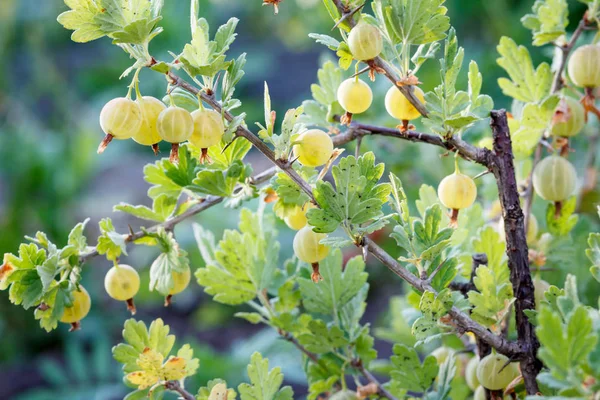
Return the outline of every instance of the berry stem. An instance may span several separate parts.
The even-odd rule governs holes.
[[[314,283],[318,283],[323,280],[323,278],[319,270],[319,263],[317,262],[311,264],[313,272],[312,271],[311,278]]]
[[[165,298],[164,307],[169,307],[172,303],[172,298],[173,296],[169,294]]]
[[[114,137],[111,133],[105,135],[105,136],[98,147],[97,152],[97,154],[102,154],[105,150]]]
[[[179,143],[172,143],[171,145],[170,158],[169,157],[170,162],[174,164],[178,164],[179,160]]]

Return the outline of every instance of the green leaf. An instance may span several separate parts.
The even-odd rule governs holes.
[[[378,184],[385,168],[384,164],[375,164],[375,157],[372,152],[368,152],[356,159],[353,155],[343,158],[337,165],[332,168],[332,173],[335,184],[335,188],[328,182],[318,181],[317,186],[313,193],[317,202],[321,208],[310,209],[307,214],[309,224],[315,227],[314,232],[332,232],[341,224],[355,226],[359,226],[383,215],[382,206],[387,200],[391,192],[391,186],[387,183]]]
[[[72,303],[71,293],[74,287],[71,285],[62,285],[55,285],[48,291],[44,295],[40,301],[48,307],[42,308],[36,308],[34,312],[35,319],[40,320],[40,325],[45,331],[49,332],[56,328],[60,319],[64,312],[64,308]]]
[[[262,290],[268,288],[270,284],[277,267],[279,251],[279,244],[276,240],[277,233],[274,227],[274,221],[270,218],[264,218],[261,210],[255,214],[246,209],[241,209],[239,230],[226,230],[214,253],[214,260],[205,260],[208,266],[197,270],[196,275],[199,284],[205,288],[205,292],[213,296],[214,301],[232,305],[242,304],[253,299]]]
[[[312,280],[304,278],[298,278],[298,282],[302,295],[303,303],[308,311],[329,315],[335,315],[361,290],[366,283],[368,275],[365,271],[365,264],[361,257],[358,256],[354,257],[347,262],[343,271],[342,268],[343,259],[341,250],[337,249],[330,254],[327,258],[320,262],[319,269],[323,279],[320,283],[313,283]]]
[[[473,306],[471,313],[472,318],[486,326],[490,326],[500,322],[508,311],[509,306],[513,300],[513,291],[510,282],[496,276],[493,270],[489,267],[483,265],[478,267],[474,281],[477,291],[469,291],[468,296],[469,301]]]
[[[237,59],[232,61],[227,70],[223,78],[222,94],[223,102],[225,103],[229,101],[233,95],[236,85],[238,84],[245,74],[243,69],[246,63],[246,53],[242,53]]]
[[[153,321],[148,329],[144,322],[133,319],[126,320],[124,324],[124,329],[122,333],[125,343],[120,343],[112,349],[114,359],[123,365],[123,371],[127,373],[139,370],[140,368],[137,364],[137,360],[140,354],[147,348],[155,351],[167,357],[171,351],[175,342],[175,336],[169,334],[170,327],[164,324],[163,320],[159,318]]]
[[[436,359],[431,355],[427,356],[422,364],[415,349],[401,344],[396,344],[393,348],[394,355],[391,358],[393,368],[390,373],[392,380],[392,384],[399,388],[421,393],[426,392],[431,386],[435,380],[439,369]]]
[[[135,206],[125,203],[121,203],[113,207],[114,211],[121,211],[142,219],[151,221],[162,222],[166,221],[173,213],[177,204],[177,199],[168,195],[163,193],[154,198],[152,209],[141,205]]]
[[[556,216],[556,207],[554,203],[550,203],[547,208],[546,217],[546,221],[548,229],[548,232],[555,236],[563,236],[570,233],[578,222],[578,216],[575,212],[577,207],[577,198],[574,196],[563,202],[561,207],[560,214]]]
[[[552,82],[553,76],[550,66],[546,63],[541,64],[535,70],[529,52],[524,46],[518,46],[513,39],[506,37],[502,37],[497,48],[501,56],[496,62],[508,73],[510,80],[506,78],[500,78],[498,82],[505,95],[512,97],[517,100],[528,103],[539,103],[549,95]]]
[[[320,70],[319,68],[317,75],[319,84],[311,84],[311,90],[313,98],[319,103],[325,106],[329,106],[337,101],[337,90],[343,79],[343,73],[341,69],[337,67],[333,62],[327,61]]]
[[[99,222],[99,226],[101,234],[98,239],[97,250],[100,255],[105,255],[108,261],[115,261],[123,254],[127,255],[126,248],[126,235],[123,235],[116,232],[111,219],[109,218],[104,218]]]
[[[310,33],[308,36],[316,41],[316,42],[326,46],[331,50],[336,51],[340,45],[340,43],[338,40],[327,35],[314,33]]]
[[[320,354],[332,352],[336,349],[344,347],[348,345],[349,341],[345,336],[341,328],[335,325],[328,327],[323,320],[313,320],[308,325],[309,332],[297,336],[297,340],[309,351]]]
[[[588,249],[586,249],[586,254],[589,259],[593,264],[590,268],[590,272],[595,279],[600,283],[600,233],[590,233],[588,237]]]
[[[213,388],[217,385],[221,384],[227,387],[227,381],[220,379],[214,379],[209,381],[208,380],[206,387],[201,387],[198,392],[196,396],[196,400],[233,400],[236,398],[237,394],[234,389],[227,389],[227,394],[225,398],[214,397],[214,399],[209,397]]]
[[[451,291],[446,289],[437,294],[437,296],[432,292],[428,291],[424,292],[420,301],[419,308],[423,315],[414,321],[412,328],[412,333],[418,341],[423,340],[432,335],[438,332],[438,321],[441,317],[445,316],[452,307],[454,302]]]
[[[88,247],[87,244],[87,240],[83,233],[87,224],[90,219],[88,218],[83,221],[84,222],[79,223],[73,228],[69,234],[68,239],[68,245],[73,247],[80,252],[86,251]]]
[[[269,363],[268,359],[264,359],[260,353],[256,352],[252,355],[250,364],[248,366],[248,375],[250,379],[250,384],[243,383],[238,386],[241,400],[293,400],[293,391],[291,387],[287,386],[281,388],[283,381],[283,374],[278,366],[269,371]]]
[[[450,27],[450,19],[446,15],[447,9],[442,5],[446,0],[376,0],[373,7],[377,15],[381,21],[385,21],[385,26],[388,27],[387,32],[394,44],[407,43],[414,45],[426,44],[446,38],[446,32]]]
[[[163,159],[148,165],[144,169],[144,179],[152,185],[148,192],[148,196],[154,199],[160,195],[163,194],[176,199],[180,196],[182,190],[186,187],[192,185],[197,173],[198,165],[198,161],[194,158],[186,145],[179,147],[179,163],[175,164],[171,163],[168,158]]]
[[[537,46],[541,46],[552,42],[566,34],[566,28],[569,22],[568,17],[568,5],[566,0],[536,0],[533,6],[533,13],[525,15],[521,20],[524,26],[532,31],[533,35],[533,45]]]
[[[541,346],[538,352],[539,357],[549,369],[553,377],[564,383],[565,387],[574,387],[580,386],[585,374],[582,369],[587,362],[590,354],[594,349],[599,337],[594,331],[592,318],[584,306],[578,305],[567,317],[563,324],[560,314],[547,307],[542,307],[538,316],[538,326],[536,330]]]
[[[515,153],[519,158],[532,156],[531,155],[545,132],[551,127],[553,116],[559,101],[559,96],[549,96],[539,104],[529,103],[523,107],[522,114],[518,129],[514,132],[511,132],[511,139]]]
[[[493,272],[498,280],[502,282],[509,282],[509,276],[510,272],[507,265],[505,250],[505,244],[500,235],[492,226],[486,226],[479,229],[472,241],[473,252],[486,254],[488,261],[487,265]]]
[[[125,43],[141,45],[145,44],[151,38],[155,37],[158,33],[163,32],[161,28],[154,30],[156,24],[161,20],[161,16],[157,18],[151,19],[147,18],[136,20],[123,27],[123,29],[119,31],[113,32],[110,36],[114,39],[114,43]]]
[[[174,287],[175,282],[172,276],[174,272],[182,273],[189,269],[189,261],[187,257],[187,253],[181,249],[174,237],[172,232],[167,232],[163,227],[159,227],[156,233],[148,234],[155,240],[161,249],[161,253],[154,261],[150,267],[150,290],[156,290],[166,297]]]

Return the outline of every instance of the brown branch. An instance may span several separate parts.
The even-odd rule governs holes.
[[[473,290],[477,290],[474,283],[474,279],[476,276],[477,268],[481,265],[488,265],[488,259],[486,253],[475,253],[472,257],[472,269],[470,279],[468,282],[451,282],[449,286],[452,290],[460,291],[464,295],[462,296],[468,297],[468,292]]]
[[[374,59],[369,61],[369,65],[382,71],[383,75],[387,77],[419,112],[422,116],[427,117],[428,113],[425,106],[414,94],[412,86],[398,84],[401,82],[401,78],[397,74],[392,65],[387,62],[383,58],[378,56]],[[336,6],[341,15],[341,17],[350,27],[354,27],[356,23],[352,17],[352,10],[343,3],[342,0],[332,0]]]
[[[391,400],[397,400],[397,398],[385,388],[383,384],[369,371],[365,368],[361,360],[353,360],[352,365],[372,384],[376,385],[378,390],[378,394]]]
[[[361,123],[355,121],[351,123],[346,131],[333,137],[334,145],[340,145],[356,139],[369,135],[378,135],[396,138],[413,142],[418,142],[430,144],[441,148],[447,151],[458,153],[463,158],[485,166],[488,166],[491,153],[488,149],[476,147],[464,141],[457,136],[453,136],[447,139],[443,139],[438,135],[434,135],[410,130],[403,132],[396,128],[392,128]]]
[[[534,286],[529,268],[528,249],[524,224],[524,215],[520,205],[520,201],[515,174],[511,141],[505,109],[491,112],[491,123],[493,134],[495,159],[491,169],[496,178],[503,215],[506,240],[506,250],[510,272],[510,278],[516,299],[515,304],[516,325],[519,343],[525,354],[521,361],[521,370],[525,383],[526,390],[529,395],[535,395],[539,390],[536,378],[543,365],[536,357],[539,344],[534,328],[523,311],[530,309],[535,309]]]
[[[144,237],[149,233],[156,232],[159,228],[163,228],[167,230],[171,230],[178,224],[222,202],[225,198],[217,196],[208,196],[199,203],[189,208],[181,214],[169,219],[163,223],[154,225],[146,230],[132,233],[126,237],[125,242],[130,243]],[[272,167],[249,179],[252,184],[260,184],[269,180],[277,171],[277,167]],[[79,261],[82,264],[99,255],[97,248],[95,247],[86,253],[81,255]],[[238,188],[235,193],[242,189]]]
[[[185,400],[196,400],[195,396],[190,393],[183,388],[178,381],[168,381],[164,385],[167,390],[173,391],[177,393]]]

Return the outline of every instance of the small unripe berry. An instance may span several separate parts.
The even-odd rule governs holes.
[[[357,80],[353,78],[349,78],[341,83],[337,91],[337,99],[341,106],[348,112],[352,114],[359,114],[365,112],[369,108],[372,103],[373,97],[372,91],[368,84],[361,80]]]
[[[110,135],[117,139],[128,139],[138,132],[142,123],[142,113],[137,103],[130,99],[122,97],[113,99],[106,104],[102,109],[100,115],[100,124],[102,129],[106,135]]]
[[[359,398],[356,393],[356,392],[349,390],[343,390],[336,392],[328,398],[330,399],[328,400],[359,400]]]
[[[477,370],[477,377],[482,386],[490,390],[500,390],[506,388],[519,374],[518,370],[515,364],[509,363],[509,359],[505,356],[500,354],[489,354],[480,361]]]
[[[78,291],[77,289],[72,292],[73,296],[73,302],[71,307],[66,307],[60,321],[64,323],[76,324],[77,323],[87,316],[91,308],[91,299],[88,292],[86,291],[84,287],[80,285]]]
[[[225,130],[224,124],[220,113],[213,110],[196,110],[191,113],[193,119],[194,127],[193,133],[189,140],[193,145],[201,149],[207,148],[217,144],[220,142]]]
[[[482,386],[478,386],[475,391],[474,394],[473,400],[486,400],[485,388]]]
[[[109,296],[115,300],[124,301],[132,299],[137,293],[140,287],[140,278],[138,272],[131,266],[124,264],[120,264],[112,267],[107,273],[104,281],[105,289]]]
[[[548,201],[557,202],[561,202],[568,199],[573,193],[576,187],[577,175],[574,166],[566,159],[557,155],[551,155],[540,161],[533,172],[533,185],[536,193],[542,198]]]
[[[300,135],[297,140],[298,143],[294,145],[294,154],[304,166],[313,167],[317,167],[325,164],[330,158],[333,151],[333,143],[331,137],[324,131],[316,129],[310,129]]]
[[[170,295],[174,295],[182,292],[186,289],[190,282],[191,278],[191,271],[189,267],[182,272],[172,271],[172,275],[174,282],[173,286],[169,293]]]
[[[535,302],[536,308],[539,308],[542,302],[546,300],[545,296],[545,292],[549,289],[551,285],[547,282],[538,276],[536,276],[533,281],[534,285],[534,290]]]
[[[299,230],[303,228],[307,223],[306,212],[311,208],[316,207],[312,203],[308,202],[302,207],[298,206],[294,207],[292,211],[288,212],[284,219],[284,220],[288,227],[294,230]]]
[[[365,22],[359,22],[351,31],[348,37],[348,46],[354,58],[360,61],[371,60],[378,56],[381,52],[383,48],[383,39],[381,33],[378,28]]]
[[[313,231],[313,227],[307,225],[296,233],[293,243],[294,254],[302,261],[310,264],[317,263],[322,260],[328,255],[330,249],[327,245],[319,244],[320,240],[324,239],[327,235],[323,233],[317,233]]]
[[[455,210],[458,210],[470,207],[475,201],[477,194],[477,188],[473,179],[459,172],[456,172],[445,177],[440,183],[438,187],[438,196],[443,205],[448,208]]]
[[[163,102],[156,98],[149,96],[145,96],[142,98],[138,98],[136,101],[142,113],[142,122],[138,131],[132,136],[133,140],[142,145],[151,146],[158,143],[162,140],[158,132],[158,128],[157,123],[159,115],[166,109],[166,107]]]
[[[186,110],[180,107],[174,106],[170,106],[160,113],[157,123],[158,128],[158,132],[162,139],[170,143],[180,143],[189,139],[194,131],[194,123],[191,114]]]
[[[569,76],[573,83],[579,87],[592,88],[600,86],[600,46],[592,44],[582,46],[576,49],[571,56],[568,63],[568,70]]]
[[[400,91],[396,86],[392,86],[385,95],[385,106],[388,113],[393,117],[400,120],[413,120],[421,116],[419,112]],[[414,86],[414,94],[424,105],[425,103],[424,92],[418,87]]]
[[[567,120],[563,122],[557,122],[552,127],[552,135],[559,137],[571,137],[577,135],[582,130],[585,125],[585,111],[580,102],[570,97],[565,97],[560,101],[566,103],[559,106],[566,106],[568,110]]]
[[[435,357],[437,364],[439,365],[443,364],[450,355],[455,352],[450,348],[445,346],[443,346],[434,350],[431,354],[431,355]]]
[[[465,374],[465,380],[468,386],[472,390],[476,390],[479,385],[480,385],[479,381],[477,377],[477,369],[479,362],[479,356],[474,356],[476,357],[471,358],[466,367]]]

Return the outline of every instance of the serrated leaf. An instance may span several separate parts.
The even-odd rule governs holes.
[[[435,357],[430,355],[426,357],[422,364],[415,349],[401,344],[396,344],[393,348],[394,355],[391,358],[393,368],[390,373],[392,380],[392,384],[399,388],[417,392],[426,392],[432,385],[438,373],[439,368]]]
[[[197,173],[198,164],[198,160],[194,158],[186,145],[179,147],[179,163],[175,164],[171,163],[168,158],[163,159],[148,165],[144,169],[144,179],[152,185],[148,192],[148,196],[154,199],[160,195],[163,194],[176,199],[180,196],[182,190],[186,187],[192,185]]]
[[[298,335],[297,338],[300,344],[310,351],[319,354],[333,352],[337,349],[349,345],[349,340],[345,336],[341,328],[335,325],[329,326],[321,320],[313,320],[308,325],[308,332]]]
[[[115,261],[123,254],[127,255],[126,248],[126,235],[123,235],[116,232],[111,219],[109,218],[104,218],[99,222],[99,226],[101,234],[98,238],[97,250],[100,255],[105,255],[108,261]]]
[[[207,382],[206,386],[200,388],[196,396],[196,400],[233,400],[236,398],[237,394],[234,389],[227,388],[227,382],[221,379],[215,379]]]
[[[575,213],[577,205],[577,198],[574,196],[563,202],[561,208],[559,216],[556,213],[556,207],[554,203],[550,203],[547,208],[546,217],[546,221],[549,233],[556,236],[561,236],[569,234],[573,229],[577,223],[579,218]]]
[[[533,35],[533,45],[537,46],[541,46],[552,42],[566,34],[566,28],[569,22],[568,17],[568,5],[566,0],[536,0],[533,6],[533,13],[525,15],[521,20],[524,26],[532,31]]]
[[[279,244],[276,240],[277,233],[273,225],[273,220],[265,218],[261,212],[254,214],[246,209],[241,209],[239,230],[226,230],[214,253],[214,261],[207,260],[207,266],[197,270],[196,275],[199,284],[205,287],[205,292],[213,296],[214,301],[232,305],[242,304],[253,299],[258,292],[268,287],[277,267],[279,248]]]
[[[543,135],[551,126],[553,116],[559,101],[559,96],[549,96],[539,104],[533,103],[528,103],[523,107],[521,119],[519,122],[518,128],[515,132],[511,132],[511,139],[514,151],[517,157],[530,157]]]
[[[332,50],[336,51],[341,43],[339,41],[327,35],[314,33],[310,33],[308,36],[316,41],[316,42],[326,46],[331,50]]]
[[[518,46],[513,39],[506,37],[502,37],[497,49],[501,56],[496,62],[508,73],[510,80],[506,78],[500,78],[498,82],[505,95],[512,97],[517,100],[529,103],[536,103],[540,102],[549,95],[553,77],[551,69],[547,63],[542,63],[535,70],[529,52],[524,46]]]
[[[121,211],[129,214],[141,219],[159,222],[165,222],[173,212],[177,204],[177,199],[168,195],[163,193],[154,198],[152,210],[148,207],[141,205],[136,206],[125,203],[121,203],[113,208],[114,211]]]
[[[156,258],[150,267],[150,282],[149,289],[157,291],[165,296],[169,295],[175,284],[173,276],[173,272],[182,273],[189,269],[189,261],[187,257],[187,253],[181,249],[174,237],[172,232],[164,230],[161,226],[157,231],[149,236],[155,239],[161,250],[161,254]]]
[[[328,182],[318,181],[316,188],[313,192],[316,200],[321,208],[310,209],[307,214],[309,224],[314,226],[314,232],[333,232],[340,224],[349,225],[360,225],[366,223],[383,215],[382,206],[387,201],[391,191],[391,186],[387,183],[378,183],[385,168],[384,164],[375,164],[375,155],[370,151],[357,159],[353,156],[344,157],[337,165],[331,169],[335,184],[335,188]]]
[[[486,266],[481,265],[477,269],[476,276],[473,281],[478,291],[469,291],[468,296],[469,302],[474,306],[471,312],[472,318],[486,326],[490,326],[498,323],[504,318],[509,306],[513,300],[513,291],[510,282],[496,276],[493,270]]]
[[[250,384],[244,382],[238,386],[241,400],[293,400],[293,390],[288,386],[281,388],[283,381],[283,375],[279,366],[269,370],[269,360],[263,358],[260,353],[256,352],[252,355],[250,364],[248,366],[248,375],[250,379]]]

